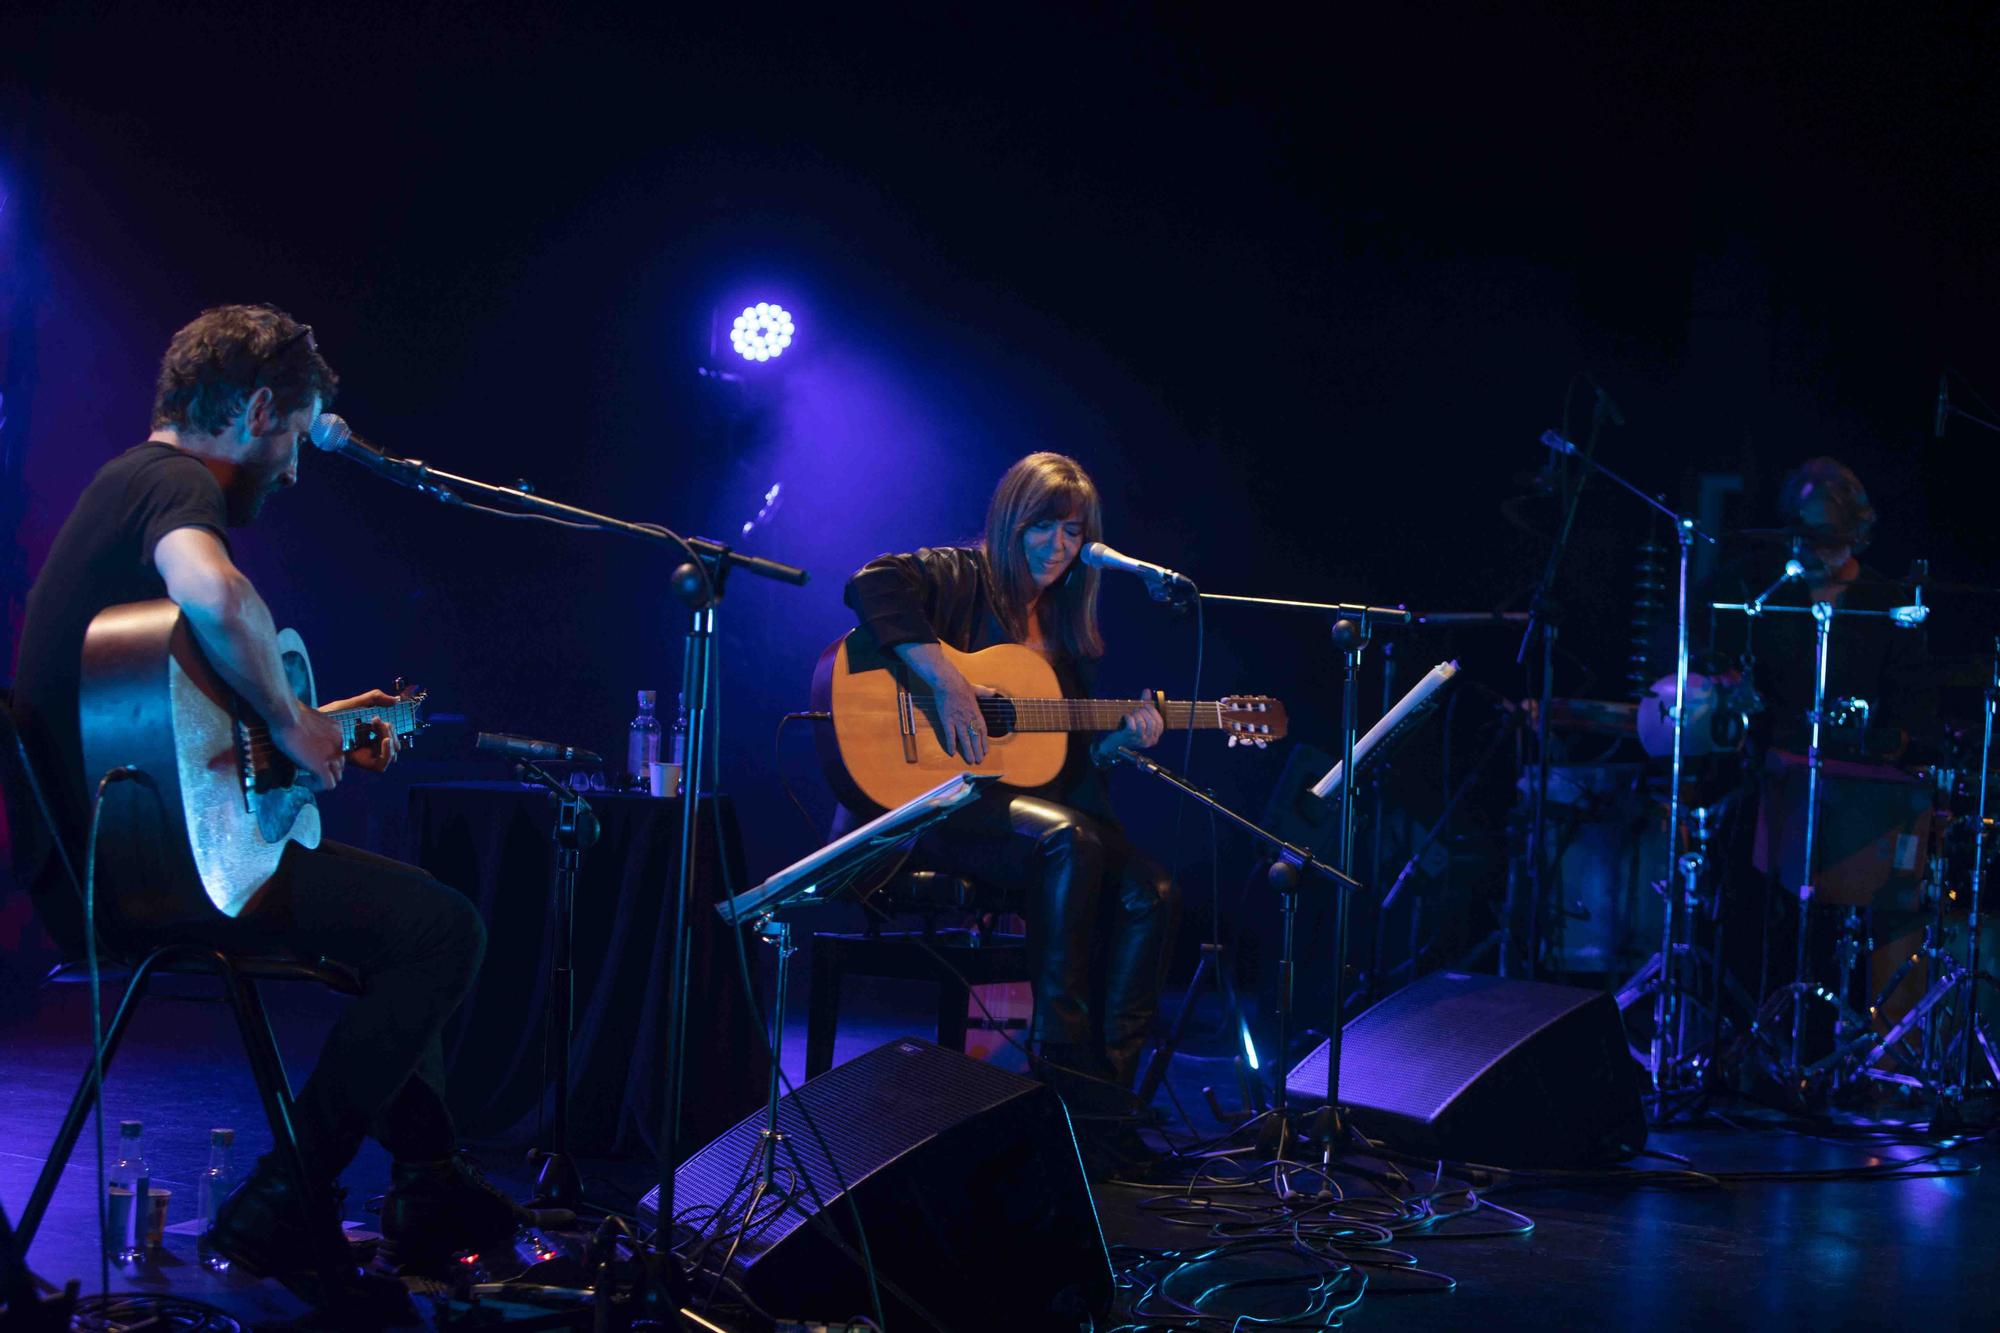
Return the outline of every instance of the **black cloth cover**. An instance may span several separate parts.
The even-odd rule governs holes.
[[[481,977],[444,1036],[448,1103],[465,1138],[507,1147],[535,1146],[548,1109],[544,1088],[545,1029],[553,930],[554,805],[545,791],[509,782],[456,782],[411,788],[411,859],[472,898],[485,916],[489,939]],[[678,861],[680,801],[592,791],[588,797],[602,824],[602,838],[583,858],[574,923],[575,998],[569,1150],[579,1156],[640,1157],[654,1154],[659,1122],[673,901]],[[734,942],[712,908],[726,888],[716,854],[718,821],[731,887],[743,888],[742,850],[733,808],[727,797],[705,797],[698,827],[695,927],[691,941],[685,1101],[680,1142],[685,1157],[762,1103],[768,1076],[768,1049],[743,989]],[[753,979],[759,975],[761,945],[745,933]]]

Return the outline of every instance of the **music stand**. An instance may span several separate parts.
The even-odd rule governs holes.
[[[770,1026],[771,1059],[764,1124],[741,1174],[714,1213],[702,1249],[714,1246],[724,1234],[732,1237],[718,1268],[723,1271],[758,1219],[758,1211],[775,1187],[778,1151],[786,1142],[778,1127],[782,1077],[781,1061],[789,961],[795,951],[789,922],[777,920],[777,914],[793,906],[825,901],[850,882],[854,874],[976,799],[983,789],[1001,780],[998,774],[964,774],[956,776],[901,806],[870,821],[771,876],[757,886],[715,904],[716,913],[732,928],[752,925],[777,954],[776,991]],[[656,1188],[640,1205],[641,1214],[654,1214],[656,1247],[672,1251],[674,1218],[661,1206],[671,1198]],[[749,1191],[740,1208],[734,1202],[747,1185]],[[822,892],[822,885],[831,883],[832,892]],[[723,1214],[734,1208],[730,1221]]]

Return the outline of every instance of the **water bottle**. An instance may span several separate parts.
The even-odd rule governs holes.
[[[637,694],[639,713],[630,726],[628,744],[628,758],[627,771],[631,776],[633,785],[641,789],[647,788],[650,763],[660,762],[661,740],[661,725],[655,714],[658,692],[651,690],[639,690]]]
[[[686,753],[688,734],[688,716],[686,695],[684,691],[678,695],[677,715],[671,736],[670,761],[681,768],[683,775],[683,786],[690,785],[685,771]]]
[[[145,1245],[150,1216],[150,1169],[143,1156],[142,1123],[136,1120],[120,1121],[118,1153],[107,1174],[110,1229],[107,1240],[113,1256],[119,1263],[137,1263],[145,1258]]]
[[[209,1163],[197,1181],[198,1228],[197,1253],[201,1265],[210,1271],[219,1273],[229,1270],[229,1260],[212,1246],[208,1234],[215,1222],[218,1210],[235,1185],[231,1158],[235,1135],[232,1128],[211,1129]]]

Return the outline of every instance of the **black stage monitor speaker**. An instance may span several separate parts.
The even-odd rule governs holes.
[[[728,1275],[763,1312],[780,1319],[841,1320],[871,1311],[845,1184],[859,1210],[890,1327],[962,1331],[1075,1327],[1108,1309],[1113,1289],[1108,1254],[1067,1114],[1057,1096],[1045,1086],[918,1039],[897,1039],[809,1081],[780,1102],[779,1189],[788,1202],[775,1216],[768,1201],[729,1261]],[[675,1174],[676,1210],[682,1221],[727,1254],[751,1186],[765,1113],[759,1110],[688,1158]],[[657,1214],[657,1188],[640,1205],[649,1222]]]
[[[1396,1148],[1453,1160],[1516,1167],[1578,1167],[1612,1163],[1645,1146],[1641,1072],[1629,1053],[1615,1000],[1605,992],[1487,976],[1438,971],[1422,978],[1355,1017],[1345,1028],[1338,1095],[1358,1127]],[[1324,1043],[1287,1075],[1287,1089],[1293,1097],[1325,1100],[1328,1046]]]

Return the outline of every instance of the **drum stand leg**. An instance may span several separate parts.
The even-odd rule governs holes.
[[[1655,1028],[1647,1052],[1634,1051],[1635,1058],[1652,1072],[1654,1113],[1665,1116],[1669,1099],[1706,1090],[1721,1042],[1723,985],[1719,937],[1712,937],[1706,949],[1694,939],[1694,925],[1705,913],[1704,879],[1710,866],[1708,847],[1714,832],[1713,810],[1707,806],[1688,810],[1693,823],[1694,847],[1673,862],[1679,883],[1660,883],[1655,888],[1667,899],[1666,912],[1680,918],[1668,942],[1672,953],[1656,952],[1617,989],[1616,1002],[1622,1012],[1650,997],[1654,1000]],[[1703,1007],[1709,1008],[1706,1048],[1690,1046],[1690,1016]],[[1706,1000],[1701,985],[1703,967],[1709,968]],[[1670,847],[1680,841],[1670,830]]]
[[[1922,955],[1927,961],[1932,984],[1906,1015],[1860,1055],[1862,1076],[1928,1091],[1936,1097],[1933,1128],[1962,1122],[1961,1103],[1975,1091],[1974,1046],[1978,1047],[1989,1089],[2000,1090],[2000,1061],[1978,1012],[1981,909],[1985,875],[1985,836],[1996,697],[2000,697],[2000,640],[1996,640],[1989,682],[1985,692],[1973,858],[1969,873],[1968,962],[1962,967],[1946,948],[1945,937],[1949,868],[1938,864],[1932,873],[1937,915],[1927,930]],[[1916,1025],[1921,1025],[1922,1037],[1912,1076],[1873,1067],[1898,1047]],[[1916,961],[1914,957],[1900,968],[1882,994],[1884,1000]]]
[[[1815,625],[1814,688],[1807,759],[1807,802],[1801,873],[1797,893],[1798,908],[1793,981],[1775,990],[1759,1010],[1750,1030],[1760,1041],[1769,1036],[1769,1026],[1780,1008],[1790,1007],[1789,1037],[1782,1050],[1773,1053],[1767,1047],[1761,1053],[1765,1072],[1793,1098],[1802,1099],[1811,1089],[1812,1079],[1803,1060],[1804,1023],[1808,1002],[1818,1000],[1839,1003],[1838,998],[1811,982],[1809,943],[1823,788],[1822,730],[1825,710],[1830,635],[1835,611],[1829,602],[1816,602],[1810,609]]]

